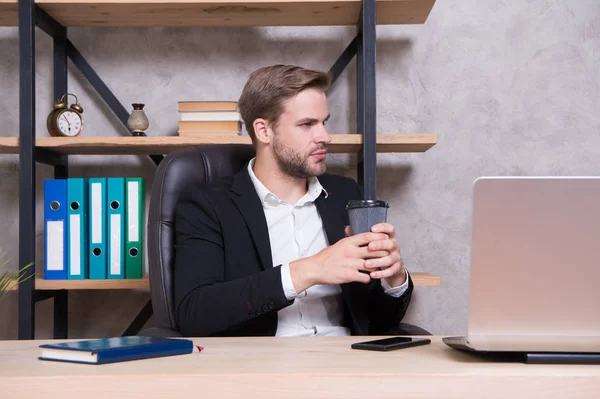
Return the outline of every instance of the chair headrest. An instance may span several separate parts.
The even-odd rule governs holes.
[[[152,193],[150,208],[157,205],[160,212],[149,212],[149,222],[172,222],[177,201],[181,190],[191,184],[200,184],[212,181],[221,177],[230,176],[238,172],[254,157],[255,151],[251,145],[231,144],[223,144],[221,145],[206,145],[178,150],[168,154],[160,164],[157,170]]]

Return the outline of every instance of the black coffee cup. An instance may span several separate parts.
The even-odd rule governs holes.
[[[389,206],[386,201],[374,200],[350,200],[347,205],[346,208],[348,212],[351,230],[353,235],[371,231],[372,226],[387,221],[387,210]]]

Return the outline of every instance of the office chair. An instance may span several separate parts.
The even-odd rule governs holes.
[[[181,190],[191,184],[200,184],[213,181],[220,177],[233,175],[243,168],[255,154],[253,145],[231,144],[216,144],[181,149],[168,154],[158,166],[151,192],[147,228],[147,240],[150,288],[155,327],[142,330],[141,335],[172,337],[181,336],[175,319],[174,289],[173,285],[174,275],[174,251],[173,247],[175,207]],[[412,335],[430,335],[428,332],[417,327],[402,323],[401,332]]]
[[[219,177],[233,175],[242,169],[254,155],[255,151],[252,145],[220,144],[193,147],[177,150],[167,155],[159,165],[156,172],[149,205],[147,229],[147,240],[150,290],[154,319],[156,328],[142,330],[141,335],[164,336],[180,336],[175,318],[174,291],[173,283],[174,277],[174,251],[173,247],[175,207],[181,190],[191,184],[200,184],[213,181]]]

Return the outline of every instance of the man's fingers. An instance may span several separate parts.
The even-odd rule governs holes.
[[[374,232],[379,233],[383,233],[387,234],[391,237],[395,237],[395,230],[394,226],[390,223],[384,222],[386,223],[379,223],[372,226],[371,231]]]
[[[350,268],[345,271],[342,277],[342,281],[347,282],[353,282],[355,281],[367,283],[371,281],[370,271],[366,270],[360,265],[352,269]]]
[[[360,258],[356,258],[352,259],[348,259],[347,263],[347,267],[354,270],[366,270],[365,266],[364,265],[364,260]]]
[[[398,273],[399,272],[401,267],[400,262],[396,262],[391,266],[382,270],[380,270],[374,271],[370,273],[370,277],[378,279],[390,277]]]
[[[371,279],[370,275],[367,273],[356,272],[354,276],[355,276],[354,282],[355,281],[356,281],[364,283],[369,283]]]
[[[364,267],[369,269],[380,268],[386,268],[391,266],[399,261],[399,257],[397,253],[390,253],[389,255],[375,259],[369,259],[364,262]]]
[[[368,248],[373,251],[380,250],[394,251],[399,245],[397,244],[396,240],[392,239],[387,239],[385,240],[373,241],[368,244]]]
[[[368,247],[360,247],[357,252],[359,257],[363,259],[372,259],[381,258],[389,255],[390,253],[391,252],[385,250],[375,251],[370,250]]]
[[[346,226],[345,228],[345,232],[346,236],[350,237],[351,235],[352,237],[352,233],[351,226]]]
[[[351,243],[357,246],[361,246],[366,245],[373,241],[384,240],[388,238],[387,234],[377,233],[367,232],[351,236],[350,239]]]

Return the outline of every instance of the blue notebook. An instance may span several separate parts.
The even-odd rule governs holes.
[[[187,354],[193,352],[193,341],[184,339],[135,336],[120,337],[49,344],[39,345],[42,350],[39,360],[45,360],[92,364],[102,364],[160,357]]]

